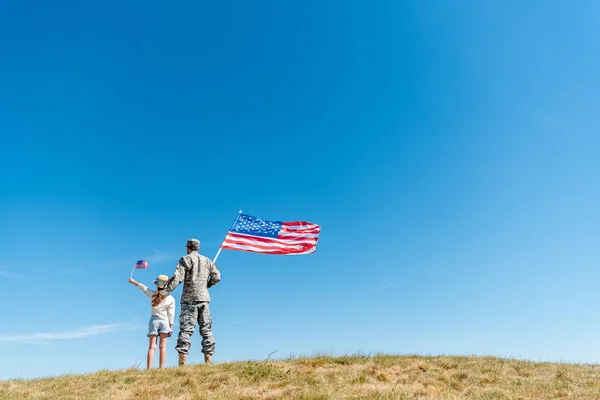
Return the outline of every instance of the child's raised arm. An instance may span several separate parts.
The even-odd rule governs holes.
[[[136,286],[141,290],[150,298],[152,298],[154,291],[150,289],[144,285],[136,281],[132,278],[130,278],[128,282]]]

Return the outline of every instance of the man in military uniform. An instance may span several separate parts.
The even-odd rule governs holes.
[[[170,294],[180,283],[184,282],[183,291],[181,296],[180,327],[176,348],[179,354],[179,366],[185,366],[187,359],[187,354],[191,345],[191,337],[195,329],[196,321],[199,325],[199,330],[202,337],[202,350],[206,364],[210,363],[215,347],[215,340],[212,335],[212,322],[209,307],[210,298],[208,289],[220,281],[220,273],[215,264],[208,258],[198,253],[200,242],[196,239],[189,239],[186,244],[187,254],[179,260],[174,274],[166,284],[164,290]]]

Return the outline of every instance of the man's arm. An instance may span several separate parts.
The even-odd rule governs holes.
[[[207,284],[208,289],[209,288],[215,285],[221,280],[220,276],[220,272],[217,267],[213,262],[209,260],[209,263],[210,279]]]
[[[182,257],[176,266],[176,270],[173,276],[167,282],[164,289],[167,293],[171,293],[185,278],[186,272],[186,266]]]

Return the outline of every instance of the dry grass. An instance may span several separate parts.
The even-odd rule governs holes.
[[[103,371],[94,374],[41,379],[0,382],[0,399],[223,399],[357,399],[361,398],[386,399],[600,399],[600,366],[539,363],[484,357],[444,357],[388,356],[381,355],[372,357],[364,356],[302,358],[278,361],[226,363],[213,365],[194,365],[183,368],[171,368],[147,371],[143,370]]]

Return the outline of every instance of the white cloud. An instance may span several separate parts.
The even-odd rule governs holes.
[[[380,291],[390,289],[393,285],[390,283],[385,284],[379,285],[374,288],[376,291]]]
[[[561,125],[555,115],[545,111],[536,111],[532,113],[533,120],[543,128],[550,131],[557,131],[561,129]]]
[[[66,340],[77,339],[100,335],[118,331],[134,330],[143,329],[139,324],[135,324],[131,322],[126,322],[120,323],[98,325],[93,325],[73,330],[50,333],[37,333],[10,335],[0,335],[0,343],[17,343],[40,344],[49,344],[53,341],[60,340]]]
[[[76,274],[77,274],[81,272],[81,270],[77,268],[73,268],[69,269],[65,269],[60,272],[63,274],[69,275]]]
[[[161,251],[156,249],[153,249],[153,254],[148,256],[146,260],[150,263],[158,263],[162,262],[176,259],[178,257],[170,253],[165,251]]]
[[[168,252],[155,249],[153,249],[153,253],[144,255],[143,253],[135,257],[128,259],[115,260],[110,262],[111,264],[130,265],[133,267],[138,259],[142,259],[147,261],[152,269],[152,265],[163,262],[178,259],[178,256]],[[173,270],[175,267],[173,264]]]
[[[19,274],[5,269],[0,269],[0,277],[15,278],[19,278],[23,276]]]

